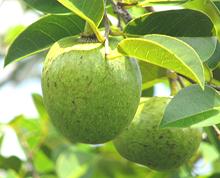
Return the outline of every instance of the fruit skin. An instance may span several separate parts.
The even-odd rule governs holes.
[[[80,42],[82,40],[72,37],[61,40],[54,44],[50,50],[45,60],[42,75],[42,87],[44,104],[55,127],[72,142],[78,142],[94,144],[103,143],[113,139],[132,121],[138,106],[141,92],[141,75],[138,65],[135,60],[122,57],[112,60],[108,60],[104,58],[104,48],[103,44],[95,42]],[[116,45],[115,40],[109,43],[115,47]]]
[[[168,128],[160,129],[158,128],[162,118],[165,107],[170,100],[169,98],[163,97],[153,97],[151,98],[145,98],[141,101],[134,119],[128,128],[123,131],[114,141],[114,144],[118,152],[125,158],[131,161],[147,166],[152,169],[159,171],[164,171],[173,169],[177,168],[182,165],[185,161],[189,160],[198,148],[201,141],[201,131],[197,129],[187,128]]]

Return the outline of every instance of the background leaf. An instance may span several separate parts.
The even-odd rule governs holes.
[[[33,95],[32,93],[32,98],[36,108],[39,114],[40,118],[47,119],[49,118],[47,117],[49,117],[47,112],[43,103],[43,99],[42,96],[36,93],[34,93]]]
[[[21,168],[22,162],[20,159],[15,156],[11,156],[7,158],[6,158],[2,156],[0,156],[0,168],[3,169],[7,169],[7,170],[11,169],[17,172],[19,172],[20,168]]]
[[[161,124],[161,127],[186,127],[190,126],[199,127],[204,127],[220,123],[219,116],[220,118],[220,96],[215,90],[211,88],[206,86],[204,91],[197,85],[192,85],[190,86],[185,88],[180,91],[170,102],[166,108]]]
[[[19,116],[14,119],[14,120],[10,122],[10,126],[14,129],[21,143],[25,140],[27,141],[27,146],[31,149],[35,149],[38,147],[42,140],[41,140],[43,136],[43,133],[40,127],[40,123],[38,119],[27,119],[23,116]]]
[[[194,50],[183,42],[174,38],[162,35],[149,35],[144,37],[146,39],[130,38],[121,41],[118,46],[118,51],[123,54],[127,56],[134,57],[140,60],[142,60],[167,69],[173,70],[194,80],[198,82],[202,87],[204,84],[204,70],[202,64],[198,55]]]
[[[87,171],[89,167],[89,163],[94,160],[94,155],[90,153],[83,151],[77,150],[73,147],[71,147],[69,148],[64,150],[59,156],[56,162],[57,172],[58,176],[61,178],[79,178],[83,176]]]
[[[29,5],[31,7],[43,12],[48,13],[65,13],[70,12],[69,10],[64,7],[56,0],[22,0]]]
[[[136,35],[157,34],[161,34],[178,37],[203,37],[212,36],[212,32],[213,26],[212,21],[203,13],[197,11],[185,9],[181,10],[172,10],[159,12],[149,13],[140,17],[137,18],[128,23],[124,31],[126,35]]]
[[[76,35],[82,32],[85,24],[84,21],[77,16],[75,15],[49,15],[42,18],[25,29],[14,41],[10,47],[7,54],[5,58],[5,66],[10,63],[14,61],[17,61],[24,58],[42,51],[48,49],[52,44],[58,40],[68,36],[71,36]]]

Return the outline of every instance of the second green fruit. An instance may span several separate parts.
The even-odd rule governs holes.
[[[201,141],[201,134],[200,130],[196,129],[188,128],[168,128],[160,129],[159,126],[166,106],[170,100],[170,98],[161,97],[155,97],[151,98],[146,98],[141,101],[134,119],[131,124],[119,137],[115,139],[114,143],[116,148],[121,155],[127,159],[134,162],[147,166],[152,169],[161,171],[173,169],[177,168],[183,164],[191,158],[198,148]]]

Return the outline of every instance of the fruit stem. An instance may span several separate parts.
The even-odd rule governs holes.
[[[88,23],[86,22],[84,29],[83,36],[94,36],[94,33],[92,29]]]
[[[94,27],[94,28],[88,23],[90,22],[86,22],[84,29],[84,31],[85,32],[81,33],[81,37],[84,38],[93,39],[97,39],[99,42],[104,43],[105,39],[103,35],[102,35],[97,27]]]

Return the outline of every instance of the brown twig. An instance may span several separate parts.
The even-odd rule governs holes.
[[[128,11],[124,9],[124,5],[123,7],[120,2],[116,4],[115,3],[113,0],[109,0],[109,1],[111,4],[115,13],[119,15],[123,20],[126,24],[127,23],[131,20],[132,20],[132,18],[128,12]]]
[[[181,74],[178,74],[178,75],[187,80],[191,83],[193,84],[197,83],[195,81]],[[220,86],[216,86],[211,84],[210,85],[206,85],[211,87],[218,91],[220,91]]]
[[[185,85],[182,79],[178,74],[177,76],[177,80],[179,83],[181,87],[181,88],[185,88]]]

